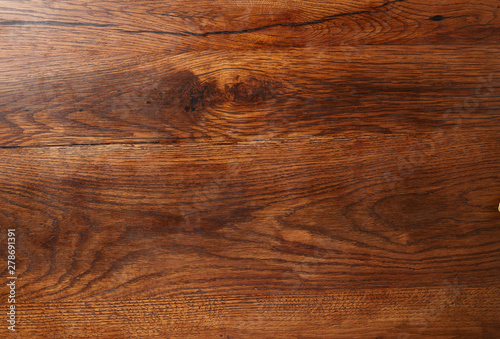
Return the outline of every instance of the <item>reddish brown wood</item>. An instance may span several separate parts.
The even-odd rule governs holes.
[[[301,304],[330,295],[317,319],[310,320],[311,307],[293,311],[298,320],[310,322],[299,331],[304,336],[325,335],[325,329],[314,331],[329,319],[331,312],[348,319],[370,318],[370,302],[364,299],[373,293],[389,293],[389,303],[394,303],[406,289],[435,306],[432,296],[450,284],[465,286],[462,298],[482,305],[487,288],[494,301],[498,296],[498,212],[496,208],[498,185],[498,146],[494,137],[476,136],[468,131],[448,135],[447,141],[436,147],[408,177],[386,179],[385,173],[392,170],[395,175],[400,162],[394,154],[411,155],[424,137],[365,136],[329,138],[297,142],[268,142],[233,145],[188,144],[176,146],[147,145],[81,146],[2,150],[3,172],[2,186],[3,226],[18,229],[21,257],[19,305],[61,304],[79,308],[79,301],[110,302],[109,313],[129,299],[149,309],[148,298],[170,305],[172,298],[206,298],[208,310],[193,316],[213,316],[212,312],[229,312],[226,305],[217,305],[238,295],[234,305],[243,312],[241,321],[219,315],[224,325],[213,325],[217,328],[231,334],[274,335],[273,315],[256,325],[248,325],[244,319],[253,319],[253,307],[270,307],[282,317],[289,317],[291,298]],[[367,333],[392,333],[395,328],[416,330],[404,324],[419,308],[408,298],[409,306],[396,315],[396,323],[390,328],[364,328]],[[198,325],[188,321],[174,326],[172,334],[202,331]],[[333,310],[340,307],[334,295],[348,293],[349,316]],[[117,329],[106,324],[107,315],[95,314],[102,333],[112,335]],[[150,324],[152,333],[170,333],[168,328]],[[45,317],[61,318],[50,305]],[[328,333],[343,334],[338,322]],[[472,322],[468,331],[477,334],[479,324]],[[268,305],[259,300],[277,297],[277,301]],[[72,333],[67,329],[57,320],[58,331]],[[85,332],[79,319],[75,334]],[[434,324],[430,333],[439,333],[441,327]],[[161,311],[165,321],[176,322]],[[19,328],[37,332],[27,324]],[[50,321],[44,331],[54,331]],[[360,328],[344,333],[353,336]],[[492,332],[492,322],[483,330]],[[39,322],[37,316],[29,315],[33,322]],[[493,309],[484,315],[495,317]],[[122,329],[121,335],[126,336],[129,329]],[[177,308],[190,307],[179,302]],[[273,309],[283,302],[281,311]],[[470,157],[462,156],[465,148]]]
[[[392,0],[359,1],[345,0],[332,2],[326,0],[304,1],[212,1],[204,0],[195,2],[178,0],[172,1],[134,1],[133,5],[119,1],[99,1],[90,3],[82,0],[45,3],[28,1],[18,2],[2,0],[0,39],[7,42],[4,50],[22,50],[51,53],[54,49],[68,51],[84,49],[100,53],[104,50],[120,52],[129,51],[152,52],[187,52],[195,50],[272,49],[290,47],[346,46],[372,44],[425,44],[430,43],[447,44],[488,42],[497,43],[500,24],[498,2],[494,0]]]
[[[469,338],[499,338],[500,328],[500,194],[499,3],[493,0],[307,1],[91,1],[0,1],[0,209],[2,274],[0,338]],[[16,228],[16,333],[7,329],[7,229]]]
[[[3,113],[0,117],[1,146],[25,146],[149,142],[169,143],[187,139],[202,141],[210,140],[231,142],[334,135],[362,132],[374,134],[432,132],[439,128],[452,131],[461,118],[468,129],[489,130],[500,122],[496,111],[500,104],[497,88],[500,80],[497,75],[500,71],[499,50],[496,46],[478,47],[460,46],[461,52],[450,46],[425,45],[421,46],[365,46],[361,49],[352,47],[347,51],[336,48],[286,49],[275,51],[206,52],[176,55],[146,54],[55,55],[47,57],[43,64],[31,67],[23,67],[32,56],[6,56],[5,62],[10,66],[2,80]],[[450,109],[454,111],[443,118],[443,114]],[[464,105],[471,108],[463,114]]]

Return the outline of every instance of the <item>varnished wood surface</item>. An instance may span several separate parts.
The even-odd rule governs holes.
[[[500,105],[499,95],[495,90],[500,72],[499,47],[488,45],[486,49],[470,46],[419,45],[415,46],[365,46],[361,48],[322,48],[267,50],[229,52],[213,51],[186,53],[179,55],[147,54],[56,55],[48,57],[43,63],[26,68],[29,58],[23,55],[7,56],[11,68],[7,70],[1,95],[4,100],[0,129],[2,146],[25,146],[149,142],[171,143],[187,139],[225,141],[247,141],[264,139],[326,136],[360,132],[373,134],[429,132],[441,128],[452,131],[463,118],[467,128],[488,130],[499,123],[496,111]],[[474,106],[474,112],[463,114],[455,107],[470,97],[478,102],[466,103]],[[453,113],[444,119],[442,114],[451,109]]]
[[[500,25],[498,1],[492,0],[423,0],[328,1],[324,0],[304,1],[232,1],[228,0],[208,1],[135,1],[133,5],[120,1],[21,1],[4,1],[0,1],[2,26],[0,33],[1,41],[7,41],[5,48],[9,50],[37,51],[50,52],[56,49],[72,50],[83,49],[95,52],[107,51],[176,52],[188,52],[193,50],[271,49],[287,47],[345,46],[371,44],[413,44],[442,43],[447,44],[497,42]]]
[[[16,332],[9,331],[5,319],[0,330],[4,338],[500,338],[500,126],[499,2],[494,0],[382,1],[132,1],[70,1],[0,1],[0,192],[1,256],[7,261],[6,229],[17,229]],[[1,306],[7,313],[7,265],[2,266]]]

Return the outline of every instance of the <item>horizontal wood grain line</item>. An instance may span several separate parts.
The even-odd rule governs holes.
[[[459,54],[452,46],[421,45],[417,46],[365,46],[361,49],[316,48],[257,51],[186,53],[180,55],[144,54],[58,54],[46,57],[43,64],[29,56],[0,52],[5,67],[0,71],[0,146],[8,147],[81,144],[181,142],[188,140],[210,140],[218,142],[231,142],[329,136],[358,131],[377,134],[431,132],[440,128],[450,131],[458,127],[479,130],[497,130],[500,105],[499,97],[500,49],[492,45],[487,48],[463,45]]]
[[[72,147],[86,147],[99,146],[122,145],[138,145],[161,144],[157,141],[150,141],[148,142],[120,142],[100,143],[98,142],[94,143],[80,144],[50,144],[46,145],[24,146],[0,146],[0,149],[14,149],[29,148],[34,149],[49,148]],[[192,139],[186,139],[187,142],[192,141]]]
[[[277,27],[299,27],[319,24],[333,20],[340,17],[347,16],[365,14],[372,14],[377,13],[378,10],[394,3],[401,2],[407,0],[393,0],[368,10],[360,10],[352,12],[334,14],[326,17],[314,20],[302,22],[291,22],[271,24],[251,28],[236,30],[224,30],[204,32],[191,32],[189,31],[173,32],[154,30],[137,30],[133,31],[129,30],[121,30],[122,32],[129,33],[147,33],[162,34],[180,36],[199,36],[204,37],[212,35],[228,35],[250,33]],[[113,24],[103,24],[91,23],[73,22],[51,21],[1,21],[0,25],[7,25],[14,26],[18,25],[25,26],[29,25],[64,26],[74,27],[78,26],[101,27],[116,27],[119,25]]]
[[[335,2],[325,1],[304,2],[294,1],[272,5],[260,1],[252,4],[221,0],[216,3],[206,1],[196,2],[194,13],[186,14],[186,1],[173,1],[160,5],[152,1],[139,1],[130,9],[115,1],[98,1],[90,5],[82,1],[54,5],[49,8],[43,5],[29,4],[12,6],[11,2],[0,0],[0,25],[6,28],[0,31],[0,38],[7,43],[3,46],[4,50],[76,49],[98,49],[138,51],[152,50],[183,51],[222,49],[293,47],[308,47],[313,42],[317,45],[399,44],[477,42],[497,42],[500,25],[497,2],[493,0],[469,1],[471,0],[433,1],[400,0],[368,2],[350,1]]]
[[[24,21],[16,20],[14,21],[0,21],[0,26],[32,26],[30,25],[37,26],[54,26],[73,27],[77,27],[81,26],[88,27],[116,27],[116,25],[112,24],[84,23],[86,22],[73,22],[51,21]]]
[[[218,145],[207,143],[171,145],[119,145],[0,150],[0,221],[5,228],[18,228],[19,268],[18,294],[33,301],[79,300],[84,299],[114,300],[135,297],[160,297],[172,293],[218,290],[242,293],[261,288],[299,289],[305,291],[323,291],[343,288],[436,286],[439,281],[457,279],[472,287],[498,287],[500,241],[497,208],[500,196],[497,134],[463,130],[422,154],[423,158],[412,164],[410,173],[401,170],[419,147],[423,136],[386,135],[344,136],[326,141],[321,140],[228,144]],[[146,281],[151,289],[143,290]]]

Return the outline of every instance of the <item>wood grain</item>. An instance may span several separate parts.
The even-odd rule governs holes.
[[[23,267],[18,279],[24,282],[18,291],[23,301],[46,303],[89,301],[146,300],[150,298],[169,301],[172,295],[207,296],[208,306],[222,311],[209,300],[237,295],[254,303],[256,290],[261,297],[275,292],[303,302],[310,297],[319,298],[329,291],[358,290],[377,288],[443,288],[453,281],[468,288],[491,289],[494,298],[498,298],[499,252],[500,242],[496,204],[499,188],[498,142],[464,132],[451,136],[447,147],[439,147],[406,180],[396,181],[394,190],[383,174],[399,166],[394,154],[412,152],[411,145],[422,139],[362,136],[301,142],[287,142],[216,145],[198,144],[173,146],[147,145],[82,146],[3,150],[1,154],[4,172],[2,185],[3,225],[18,228]],[[312,323],[302,329],[305,336],[317,326]],[[364,303],[355,295],[350,295],[353,304]],[[186,324],[178,330],[190,332],[193,325]],[[463,158],[464,148],[472,156]],[[353,329],[345,335],[355,335],[357,330]],[[338,307],[332,299],[329,307]]]
[[[17,2],[0,0],[2,10],[1,19],[0,41],[6,41],[6,50],[40,51],[49,52],[55,49],[74,50],[154,51],[177,52],[212,49],[230,49],[300,47],[341,45],[439,43],[446,44],[488,42],[497,43],[500,25],[498,1],[493,0],[424,0],[358,1],[346,0],[333,2],[324,0],[306,1],[230,1],[226,0],[210,1],[135,1],[133,7],[121,1],[58,1],[47,6],[45,2]]]
[[[30,1],[0,0],[0,223],[2,230],[0,258],[7,259],[6,229],[16,228],[16,332],[9,331],[5,319],[0,327],[0,338],[395,338],[499,338],[500,328],[500,113],[500,4],[495,0],[233,1]],[[8,309],[7,266],[2,266],[1,312]]]
[[[0,124],[1,146],[29,146],[79,144],[152,142],[168,143],[189,140],[240,141],[334,135],[354,132],[399,133],[429,132],[439,128],[454,129],[458,120],[464,119],[468,128],[483,130],[498,124],[499,91],[500,51],[496,46],[489,46],[487,51],[471,46],[460,46],[462,53],[457,53],[456,47],[427,45],[423,46],[366,46],[362,49],[287,49],[279,51],[210,52],[165,56],[158,54],[139,55],[135,54],[63,56],[48,57],[44,64],[22,67],[30,59],[26,56],[7,59],[12,67],[5,69],[0,97],[3,103]],[[464,105],[473,107],[463,115]],[[442,118],[449,108],[454,112]]]
[[[313,296],[309,293],[276,291],[241,295],[235,294],[228,298],[222,295],[193,294],[168,296],[168,301],[151,299],[140,300],[63,302],[40,304],[24,303],[22,316],[30,320],[24,331],[32,333],[42,330],[57,333],[56,338],[83,338],[91,336],[101,338],[134,337],[169,338],[231,338],[248,337],[271,338],[281,337],[292,338],[407,338],[429,337],[478,338],[496,338],[498,331],[497,309],[499,301],[497,288],[467,288],[450,282],[438,288],[386,289],[348,290],[331,292]]]

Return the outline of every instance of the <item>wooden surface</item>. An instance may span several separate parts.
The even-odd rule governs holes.
[[[498,0],[288,1],[150,1],[0,1],[0,223],[2,227],[2,313],[8,313],[7,229],[16,229],[16,332],[9,330],[5,315],[0,328],[1,338],[500,338],[500,11]]]

